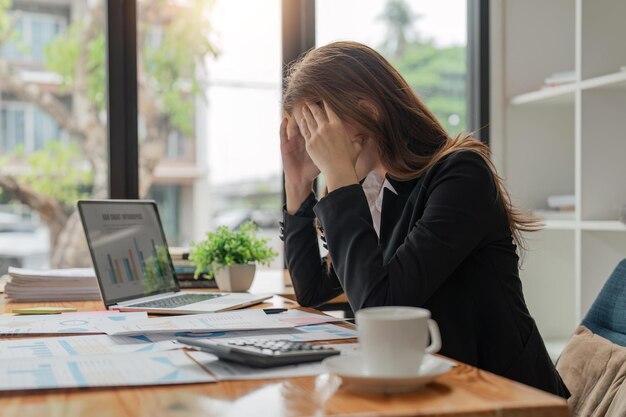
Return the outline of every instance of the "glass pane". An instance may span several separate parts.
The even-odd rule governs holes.
[[[256,2],[245,0],[214,0],[165,1],[167,5],[147,0],[139,0],[138,5],[138,31],[140,119],[140,188],[145,196],[157,200],[170,246],[187,246],[204,238],[207,232],[223,225],[235,228],[247,220],[255,221],[276,250],[282,252],[282,243],[278,238],[278,224],[281,214],[281,167],[278,137],[280,118],[281,71],[280,0]],[[272,265],[275,269],[283,267],[280,256]],[[168,13],[155,13],[165,9]]]
[[[2,46],[0,54],[2,58],[15,61],[19,60],[23,60],[26,53],[25,49],[24,30],[24,19],[14,10],[8,9],[4,9],[4,15],[12,19],[13,19],[13,26],[8,37],[5,40]],[[5,29],[3,33],[7,33],[7,29]]]
[[[61,132],[59,127],[49,115],[38,108],[35,108],[34,113],[34,119],[33,130],[34,141],[33,145],[35,150],[43,149],[48,141],[52,139],[57,140],[61,139]]]
[[[0,39],[5,40],[0,47],[0,109],[2,113],[0,136],[0,275],[4,273],[9,265],[28,267],[61,267],[92,266],[75,206],[78,198],[107,197],[108,174],[106,129],[104,5],[104,1],[67,1],[15,0],[0,2]]]
[[[444,0],[430,1],[408,0],[370,0],[366,2],[358,0],[316,0],[316,38],[318,46],[339,40],[350,40],[364,43],[382,53],[402,74],[417,94],[433,112],[451,135],[466,131],[466,56],[467,34],[467,0]]]

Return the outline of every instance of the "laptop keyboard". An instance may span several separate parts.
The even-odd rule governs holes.
[[[207,300],[223,297],[225,294],[214,294],[206,293],[208,294],[189,293],[151,301],[129,305],[129,307],[141,307],[164,308],[174,308]]]

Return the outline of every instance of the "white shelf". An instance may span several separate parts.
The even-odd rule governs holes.
[[[626,231],[626,225],[619,221],[581,221],[581,229],[591,231]]]
[[[580,229],[586,231],[607,231],[626,232],[626,224],[619,221],[583,221],[579,222],[574,220],[542,220],[540,221],[544,226],[544,230],[573,230]]]
[[[541,222],[544,226],[546,230],[576,230],[578,223],[574,220],[549,220],[541,220]]]
[[[499,171],[504,178],[514,203],[523,208],[544,208],[547,196],[559,194],[574,194],[576,198],[576,217],[546,216],[541,221],[545,226],[541,232],[526,234],[528,248],[520,273],[528,306],[554,358],[561,352],[565,340],[580,322],[617,263],[626,256],[626,225],[617,220],[619,208],[626,204],[626,188],[620,186],[626,176],[624,124],[626,120],[626,71],[619,71],[626,63],[626,27],[623,23],[626,7],[625,0],[604,0],[601,5],[589,0],[528,1],[505,0],[493,3],[491,30],[491,104],[492,147]],[[574,70],[577,81],[559,86],[540,89],[544,79],[552,74]],[[528,30],[528,21],[533,21],[533,31]]]
[[[597,88],[612,89],[626,89],[626,71],[622,71],[615,73],[597,77],[591,78],[584,80],[580,83],[580,88],[584,90]]]
[[[583,90],[596,89],[626,89],[626,71],[620,71],[612,74],[587,79],[580,82],[575,82],[553,87],[549,87],[539,90],[517,95],[511,98],[510,103],[512,105],[538,104],[545,105],[574,105],[575,97],[575,92],[579,89]]]
[[[547,87],[543,89],[518,95],[514,96],[509,102],[513,105],[521,105],[534,103],[548,105],[574,105],[575,98],[575,94],[577,87],[577,83],[570,83],[553,87]]]

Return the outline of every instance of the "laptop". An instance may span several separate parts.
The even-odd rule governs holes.
[[[219,292],[181,292],[175,273],[156,203],[152,201],[142,200],[82,200],[77,203],[103,301],[107,309],[113,309],[123,311],[144,311],[155,314],[190,314],[226,311],[259,303],[273,295],[271,294],[229,293]]]

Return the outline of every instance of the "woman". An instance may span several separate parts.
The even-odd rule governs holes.
[[[318,305],[344,292],[355,311],[368,306],[397,305],[417,306],[429,309],[442,330],[441,354],[564,397],[570,395],[550,360],[537,328],[525,305],[518,270],[517,246],[521,241],[521,231],[536,230],[538,224],[511,205],[510,199],[491,162],[488,147],[469,137],[451,138],[400,75],[384,58],[367,46],[350,42],[337,42],[311,51],[290,69],[283,100],[285,116],[281,125],[281,149],[285,174],[286,206],[283,224],[286,261],[300,305]],[[318,202],[312,191],[313,180],[322,173],[329,193]],[[320,260],[315,217],[329,252],[329,259]]]

